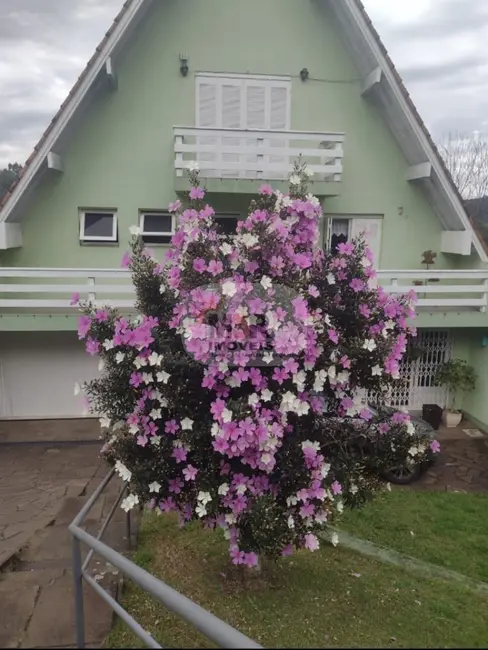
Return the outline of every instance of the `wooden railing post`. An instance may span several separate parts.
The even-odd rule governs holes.
[[[183,153],[179,152],[176,152],[175,157],[176,176],[181,177],[183,174]],[[184,142],[184,138],[180,134],[175,137],[175,144],[182,145]]]
[[[95,277],[88,277],[88,285],[89,289],[88,294],[88,300],[92,303],[96,301],[95,282]],[[92,289],[92,291],[89,290]]]

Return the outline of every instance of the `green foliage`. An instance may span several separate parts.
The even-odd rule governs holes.
[[[451,393],[453,410],[455,407],[456,399],[458,391],[469,392],[475,389],[477,377],[473,367],[469,365],[465,360],[459,359],[452,359],[440,365],[436,377],[436,384],[446,386]]]
[[[0,201],[5,194],[6,194],[12,183],[15,179],[19,177],[22,168],[20,164],[16,163],[9,163],[6,169],[0,170]]]

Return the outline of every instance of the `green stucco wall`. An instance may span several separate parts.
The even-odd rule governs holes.
[[[344,171],[340,197],[326,199],[324,212],[366,215],[384,215],[381,268],[421,268],[421,253],[428,248],[439,251],[441,228],[421,189],[405,181],[406,161],[377,108],[360,96],[361,81],[323,4],[312,0],[204,0],[168,0],[156,3],[152,16],[141,25],[136,39],[122,61],[117,61],[118,90],[104,92],[86,111],[85,117],[64,158],[65,173],[46,176],[24,214],[23,249],[0,252],[0,264],[7,266],[118,267],[128,236],[128,227],[138,222],[138,209],[163,209],[175,198],[173,170],[173,126],[195,124],[195,71],[269,74],[292,76],[291,129],[346,132]],[[79,244],[78,207],[118,208],[120,244],[87,246]],[[219,196],[218,208],[228,210],[245,207],[239,198]],[[179,73],[179,52],[188,53],[190,73],[185,79]],[[437,268],[454,267],[452,256],[438,255]],[[328,81],[300,81],[299,71],[307,66],[311,77]]]
[[[468,330],[462,329],[453,331],[454,341],[453,357],[464,359],[474,368],[478,376],[476,388],[473,392],[465,394],[459,401],[460,406],[468,417],[472,418],[475,424],[482,426],[488,431],[488,347],[482,347],[482,341],[484,336],[488,336],[488,328],[486,329],[472,329]]]

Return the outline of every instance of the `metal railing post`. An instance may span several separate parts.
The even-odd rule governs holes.
[[[83,590],[82,562],[81,549],[81,545],[79,540],[73,536],[73,573],[74,585],[75,607],[76,641],[77,648],[85,649],[85,628],[84,613]]]

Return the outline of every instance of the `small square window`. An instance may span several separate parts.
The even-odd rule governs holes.
[[[80,240],[86,242],[117,242],[117,217],[115,211],[101,210],[86,210],[81,212],[80,217]]]
[[[171,214],[164,212],[141,212],[140,217],[140,221],[141,235],[145,243],[154,244],[169,244],[174,233],[174,220]]]
[[[215,214],[214,221],[217,226],[218,231],[222,234],[229,235],[235,235],[237,231],[237,225],[240,220],[240,215],[231,214],[227,215],[223,214]]]

